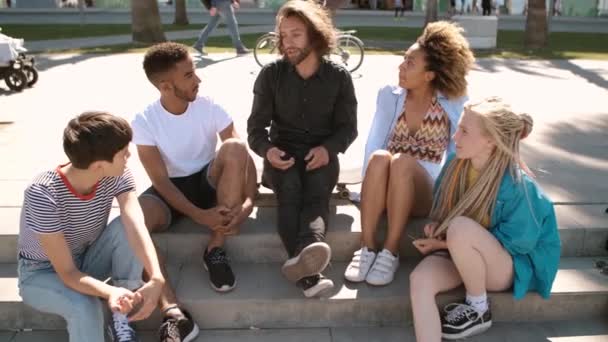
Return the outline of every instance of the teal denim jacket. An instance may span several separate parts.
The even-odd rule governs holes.
[[[533,180],[517,167],[517,180],[507,171],[502,179],[497,196],[496,203],[489,230],[513,258],[514,276],[513,290],[515,299],[522,299],[528,291],[536,291],[545,299],[549,298],[552,285],[555,279],[559,264],[561,252],[561,243],[553,203]],[[446,169],[455,155],[449,155],[444,167],[435,184],[435,198],[440,195],[436,192]]]

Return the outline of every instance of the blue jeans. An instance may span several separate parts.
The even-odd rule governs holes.
[[[216,28],[219,23],[220,16],[222,16],[229,30],[233,46],[237,49],[243,49],[244,47],[241,41],[238,29],[238,24],[234,12],[231,1],[227,0],[219,0],[216,5],[217,11],[216,15],[211,17],[209,22],[201,32],[198,39],[193,46],[198,49],[202,49],[206,43],[211,32]]]
[[[104,315],[103,306],[107,304],[96,297],[80,293],[66,286],[59,277],[49,261],[36,261],[19,257],[18,265],[19,283],[20,294],[26,304],[40,311],[59,315],[66,319],[70,342],[104,342]],[[102,281],[111,276],[114,285],[132,290],[139,288],[143,283],[141,279],[143,270],[142,264],[135,256],[127,240],[124,229],[120,218],[116,218],[104,229],[98,239],[83,253],[74,257],[75,264],[80,271]]]

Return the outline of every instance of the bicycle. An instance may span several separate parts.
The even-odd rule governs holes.
[[[328,58],[334,62],[342,65],[351,73],[357,70],[362,64],[364,57],[364,43],[358,37],[354,36],[357,30],[337,31],[337,42],[336,47],[332,49]],[[256,43],[253,53],[256,63],[261,67],[277,59],[278,57],[278,49],[277,44],[279,35],[275,32],[269,32],[259,37]]]

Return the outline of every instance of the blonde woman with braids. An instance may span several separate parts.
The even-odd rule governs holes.
[[[366,282],[372,285],[385,285],[391,282],[399,265],[398,246],[404,228],[410,216],[427,216],[431,207],[433,182],[439,174],[448,152],[455,150],[450,138],[454,133],[466,99],[466,75],[475,60],[460,27],[448,22],[437,22],[428,25],[415,44],[408,49],[399,68],[399,85],[383,87],[378,93],[376,111],[365,148],[364,173],[361,197],[361,220],[362,224],[361,249],[357,250],[345,272],[345,278],[352,282]],[[381,216],[385,211],[388,218],[388,233],[382,249],[376,253],[376,230]]]
[[[478,103],[467,105],[455,135],[456,153],[450,156],[438,179],[431,216],[433,221],[424,228],[427,238],[415,240],[414,244],[421,253],[427,255],[410,275],[410,292],[417,340],[427,342],[463,338],[482,332],[491,326],[491,313],[486,291],[502,291],[512,288],[515,299],[522,299],[529,290],[536,290],[544,299],[549,297],[558,266],[560,255],[560,241],[552,203],[537,185],[519,165],[524,165],[519,158],[519,142],[532,131],[533,122],[530,116],[515,114],[501,99],[491,98]],[[458,287],[464,283],[466,298],[463,302],[448,304],[440,316],[435,301],[436,294]]]

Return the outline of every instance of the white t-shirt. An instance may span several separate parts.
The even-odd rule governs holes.
[[[189,103],[187,110],[182,115],[175,115],[167,111],[161,104],[160,99],[148,106],[143,113],[138,113],[132,122],[133,134],[133,142],[137,145],[156,146],[159,150],[168,172],[169,177],[184,177],[198,172],[215,157],[218,134],[232,123],[232,119],[224,109],[207,97],[198,97],[195,101]]]

